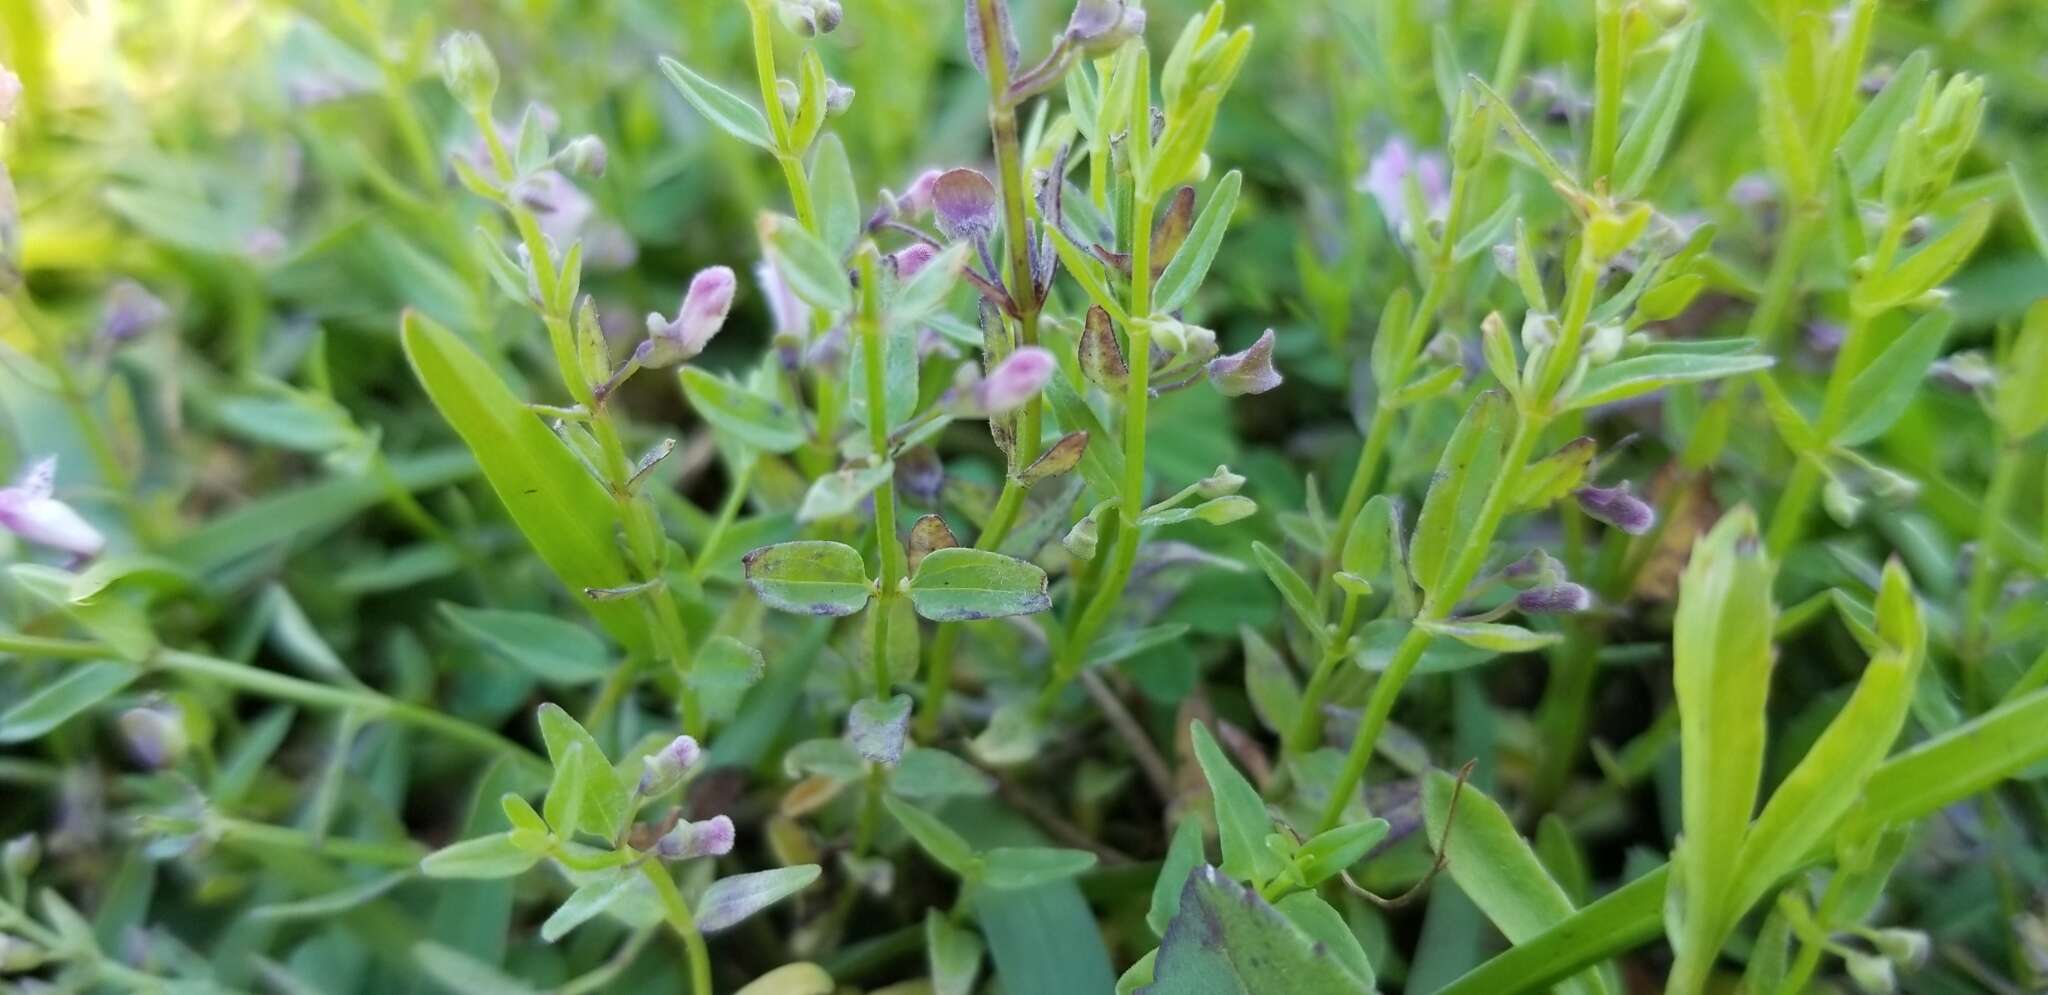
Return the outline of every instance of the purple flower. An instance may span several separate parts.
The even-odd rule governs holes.
[[[636,352],[635,359],[642,368],[664,368],[684,362],[700,354],[726,321],[736,290],[736,276],[729,267],[715,266],[700,271],[695,275],[675,317],[668,319],[657,313],[648,314],[646,321],[649,337]]]
[[[811,319],[809,306],[795,295],[772,260],[764,258],[756,267],[757,280],[767,301],[776,333],[803,338],[807,338]]]
[[[139,338],[163,322],[169,315],[169,309],[161,300],[141,285],[131,280],[122,280],[109,289],[103,304],[99,332],[100,341],[109,346],[119,346]]]
[[[1068,40],[1077,45],[1088,55],[1096,56],[1110,54],[1128,39],[1142,35],[1146,24],[1146,11],[1126,0],[1078,0],[1065,32]]]
[[[695,822],[681,822],[656,842],[654,853],[663,860],[680,860],[708,856],[724,856],[732,851],[735,841],[735,829],[730,817],[718,815],[706,820]]]
[[[916,219],[932,211],[934,207],[934,193],[937,182],[945,171],[930,168],[918,175],[904,194],[895,200],[896,214],[907,219]]]
[[[998,223],[999,200],[995,187],[986,176],[971,168],[957,168],[942,174],[933,184],[933,204],[939,229],[949,238],[957,240],[980,241],[992,234]]]
[[[85,558],[97,555],[105,546],[104,536],[72,508],[53,497],[56,458],[48,457],[30,467],[11,487],[0,489],[0,526],[25,540]]]
[[[188,744],[182,713],[175,705],[152,703],[129,709],[120,716],[118,724],[136,761],[149,769],[163,769],[177,764],[185,754]]]
[[[1248,348],[1240,352],[1219,357],[1208,363],[1207,370],[1212,384],[1225,396],[1237,396],[1262,393],[1273,389],[1282,383],[1282,377],[1272,365],[1272,355],[1276,337],[1274,331],[1269,328]]]
[[[1618,528],[1631,535],[1641,535],[1648,532],[1655,523],[1655,513],[1651,506],[1631,493],[1628,483],[1624,483],[1611,488],[1589,486],[1578,489],[1574,495],[1581,509],[1589,516]]]
[[[1018,349],[994,368],[974,388],[973,395],[977,409],[988,415],[1000,415],[1023,406],[1039,393],[1051,379],[1058,365],[1054,357],[1046,348],[1027,346]]]
[[[1445,160],[1439,153],[1416,153],[1405,139],[1396,136],[1388,140],[1373,157],[1359,188],[1373,197],[1383,216],[1395,230],[1406,230],[1413,219],[1408,218],[1406,185],[1411,175],[1420,189],[1423,201],[1432,218],[1439,216],[1448,208],[1448,187]]]
[[[909,280],[926,267],[938,255],[938,250],[928,244],[919,242],[911,245],[888,256],[887,263],[892,269],[899,280]]]
[[[681,780],[682,776],[701,758],[701,748],[695,739],[687,735],[679,735],[662,749],[643,758],[643,769],[637,790],[641,796],[651,796],[661,794]]]
[[[514,188],[514,194],[524,206],[532,210],[544,235],[557,244],[567,244],[576,238],[595,212],[595,205],[591,198],[561,173],[551,169],[537,172],[523,180]]]
[[[1556,585],[1532,588],[1519,593],[1514,600],[1515,608],[1525,614],[1572,614],[1585,611],[1590,607],[1591,597],[1586,588],[1576,583],[1564,582]]]

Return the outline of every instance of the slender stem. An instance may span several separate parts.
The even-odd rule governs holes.
[[[653,859],[641,863],[642,873],[652,884],[662,905],[665,919],[683,942],[689,966],[692,995],[712,995],[710,962],[705,942],[692,913],[665,865]]]
[[[1284,753],[1299,754],[1308,752],[1321,737],[1323,729],[1322,706],[1330,681],[1340,665],[1349,655],[1349,641],[1359,616],[1360,598],[1347,592],[1342,617],[1305,689],[1295,722],[1285,738]]]
[[[1826,948],[1826,938],[1839,905],[1846,897],[1845,883],[1849,876],[1839,871],[1831,875],[1815,913],[1814,920],[1817,927],[1818,936],[1801,936],[1799,953],[1776,990],[1776,995],[1798,995],[1806,990]]]
[[[1974,560],[1967,595],[1962,656],[1973,664],[1981,662],[1989,648],[1989,625],[2001,572],[1997,555],[1997,534],[2004,522],[2018,483],[2018,473],[2023,457],[2019,444],[2010,439],[2002,439],[1995,456],[1992,474],[1982,507]],[[1973,674],[1980,668],[1972,666]]]
[[[875,699],[887,699],[890,689],[888,649],[892,610],[901,577],[905,577],[905,552],[896,534],[897,518],[893,478],[885,478],[874,494],[875,529],[880,567],[876,597],[869,609],[873,614],[871,661]],[[863,344],[863,363],[867,397],[867,419],[871,445],[877,459],[886,459],[889,451],[886,382],[883,353],[884,347],[879,316],[879,268],[873,246],[867,246],[859,253],[858,264],[861,281],[861,300],[855,328]]]
[[[1602,0],[1597,6],[1596,22],[1595,96],[1589,161],[1591,166],[1587,179],[1594,180],[1610,176],[1616,151],[1625,69],[1628,56],[1621,4],[1615,0]]]
[[[277,826],[224,816],[213,816],[207,821],[222,841],[308,852],[349,862],[396,867],[416,866],[427,851],[409,840],[388,843],[334,836],[317,839],[307,832],[289,827]]]
[[[0,632],[0,653],[30,658],[49,659],[90,659],[102,657],[112,652],[109,648],[96,642],[30,635],[12,632]]]

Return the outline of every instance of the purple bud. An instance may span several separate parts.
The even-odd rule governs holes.
[[[48,457],[31,466],[12,486],[0,490],[0,527],[30,542],[56,549],[82,558],[97,555],[105,546],[104,536],[71,507],[53,497],[56,457]]]
[[[556,157],[556,161],[571,174],[590,177],[600,177],[605,173],[608,162],[608,150],[603,140],[594,135],[585,135],[570,141]]]
[[[120,346],[139,338],[166,320],[170,310],[161,300],[140,284],[130,280],[122,280],[109,289],[103,304],[99,332],[100,340],[108,346]]]
[[[1564,582],[1557,585],[1533,588],[1519,593],[1514,600],[1515,608],[1525,614],[1574,614],[1587,610],[1591,603],[1590,593],[1583,586],[1570,582]]]
[[[1400,230],[1407,228],[1414,220],[1407,217],[1406,183],[1412,173],[1422,193],[1424,203],[1433,218],[1447,209],[1449,196],[1444,158],[1436,153],[1417,154],[1406,140],[1397,136],[1389,139],[1374,156],[1359,187],[1373,197],[1380,211],[1391,227]]]
[[[701,756],[701,748],[695,739],[687,735],[679,735],[660,750],[643,758],[643,771],[636,790],[641,796],[654,796],[664,792],[675,785],[689,769],[697,763]]]
[[[656,842],[654,849],[655,855],[664,860],[681,860],[709,856],[723,856],[730,853],[735,843],[735,829],[730,817],[718,815],[710,819],[697,822],[681,822]]]
[[[851,105],[856,95],[855,89],[828,78],[826,83],[824,104],[827,115],[835,117],[845,112]]]
[[[1080,46],[1085,53],[1092,56],[1110,54],[1126,40],[1142,34],[1146,24],[1146,11],[1124,0],[1079,0],[1064,32],[1069,41]]]
[[[793,32],[805,37],[830,33],[838,27],[843,17],[842,5],[837,0],[779,0],[778,11],[784,24]]]
[[[888,262],[899,280],[909,280],[928,265],[938,255],[938,250],[926,243],[916,243],[888,256]]]
[[[175,765],[184,756],[188,742],[181,711],[174,705],[155,703],[129,709],[120,716],[118,722],[131,753],[140,764],[151,769],[163,769]]]
[[[904,218],[915,219],[933,210],[935,187],[944,171],[936,169],[929,169],[920,174],[901,197],[896,200],[895,211]]]
[[[1027,346],[1019,349],[993,369],[974,389],[976,406],[987,415],[1000,415],[1023,406],[1039,393],[1051,379],[1057,367],[1056,360],[1049,351],[1041,347]]]
[[[1278,387],[1282,382],[1282,377],[1272,365],[1272,354],[1276,338],[1273,330],[1269,328],[1250,347],[1240,352],[1219,357],[1209,363],[1207,368],[1211,383],[1225,396],[1238,396],[1262,393]]]
[[[657,313],[648,314],[647,321],[649,343],[640,356],[642,367],[663,368],[689,360],[699,354],[722,326],[729,312],[736,290],[736,276],[729,267],[715,266],[701,271],[695,275],[674,319],[667,319]]]
[[[987,44],[980,18],[980,0],[965,0],[966,42],[970,61],[980,73],[987,74]],[[1010,21],[1008,0],[995,0],[992,4],[996,32],[1005,56],[1005,63],[1014,69],[1017,65],[1019,49]]]
[[[779,270],[770,259],[763,259],[756,267],[757,280],[768,303],[776,332],[804,339],[809,338],[810,324],[810,309],[789,287]]]
[[[536,172],[517,184],[512,191],[522,204],[533,211],[544,235],[558,244],[566,244],[575,239],[595,212],[595,204],[591,198],[560,172],[549,169]]]
[[[986,176],[971,168],[957,168],[942,174],[933,185],[933,204],[939,229],[950,239],[977,241],[985,239],[994,231],[998,221],[999,200],[995,187]]]
[[[1582,511],[1591,517],[1614,526],[1631,535],[1641,535],[1647,533],[1655,523],[1655,513],[1651,506],[1632,494],[1627,482],[1611,488],[1589,486],[1578,489],[1574,495]]]

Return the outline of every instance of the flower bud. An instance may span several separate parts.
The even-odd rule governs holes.
[[[834,80],[827,79],[825,87],[824,102],[827,115],[834,117],[844,113],[851,105],[857,92],[852,87],[846,86]]]
[[[1079,47],[1084,54],[1093,57],[1111,54],[1126,41],[1142,35],[1147,21],[1145,10],[1126,0],[1079,0],[1068,23],[1065,33],[1068,40]]]
[[[681,822],[655,842],[654,853],[662,860],[674,861],[710,856],[714,857],[728,855],[734,847],[736,834],[734,825],[728,816],[719,815],[697,822]]]
[[[1056,372],[1057,363],[1052,354],[1041,347],[1027,346],[1018,349],[994,368],[974,388],[974,401],[977,409],[986,415],[1000,415],[1021,407],[1038,395]]]
[[[8,840],[0,854],[0,868],[8,877],[25,880],[38,866],[41,856],[41,846],[39,838],[32,833],[25,833]]]
[[[110,347],[118,347],[139,338],[166,320],[170,310],[161,300],[141,285],[131,280],[122,280],[109,289],[102,307],[98,336],[101,342]]]
[[[1515,587],[1527,589],[1556,586],[1568,582],[1564,565],[1542,549],[1534,549],[1523,557],[1502,569],[1502,577]]]
[[[1207,371],[1211,382],[1225,397],[1264,393],[1279,386],[1283,378],[1273,366],[1273,351],[1276,339],[1274,331],[1269,328],[1248,348],[1240,352],[1220,357],[1208,363]]]
[[[1525,353],[1533,353],[1556,343],[1559,333],[1559,322],[1554,316],[1540,311],[1531,310],[1526,312],[1521,330],[1521,340]]]
[[[931,168],[920,174],[901,197],[895,201],[895,210],[899,216],[908,219],[919,218],[934,209],[934,190],[944,171]]]
[[[1855,524],[1866,501],[1838,476],[1828,480],[1823,488],[1822,497],[1823,507],[1831,518],[1845,527]]]
[[[1925,965],[1931,953],[1931,943],[1927,933],[1917,930],[1896,928],[1880,929],[1870,938],[1882,955],[1894,963],[1909,970],[1915,970]]]
[[[1099,525],[1093,513],[1085,516],[1072,527],[1062,539],[1062,545],[1070,555],[1079,560],[1085,561],[1093,559],[1099,543]]]
[[[1631,535],[1641,535],[1647,533],[1655,523],[1655,513],[1651,506],[1632,494],[1627,483],[1610,488],[1591,486],[1581,488],[1573,493],[1581,510],[1590,517],[1614,526]]]
[[[1227,465],[1218,465],[1213,473],[1196,484],[1197,494],[1206,499],[1210,499],[1237,494],[1246,482],[1246,477],[1232,472]]]
[[[830,33],[838,27],[843,17],[842,5],[837,0],[778,0],[777,11],[782,22],[789,30],[803,37],[810,37]]]
[[[1633,245],[1646,228],[1652,214],[1647,203],[1638,202],[1623,208],[1619,205],[1598,204],[1595,208],[1585,230],[1589,250],[1595,259],[1603,262],[1613,258]]]
[[[679,735],[660,750],[643,758],[643,771],[636,790],[640,796],[649,797],[661,794],[678,784],[686,772],[697,763],[701,756],[700,746],[695,739],[687,735]]]
[[[129,709],[120,716],[118,723],[133,757],[143,766],[153,769],[165,769],[176,765],[183,757],[189,744],[181,709],[167,703],[153,703]]]
[[[933,184],[932,194],[938,227],[949,239],[979,241],[991,236],[998,223],[999,200],[995,187],[986,176],[971,168],[957,168],[942,174]]]
[[[898,280],[909,280],[926,267],[937,255],[937,250],[925,243],[916,243],[885,257],[885,263],[894,273]]]
[[[604,142],[595,135],[585,135],[570,141],[555,158],[559,165],[571,175],[591,177],[601,177],[606,170],[608,162],[608,151]]]
[[[444,39],[441,48],[441,69],[446,86],[459,103],[473,112],[487,113],[499,84],[499,68],[489,48],[476,32],[457,32]]]
[[[1454,168],[1462,173],[1476,167],[1484,153],[1490,129],[1491,110],[1477,107],[1471,85],[1460,88],[1449,141]]]
[[[911,700],[908,695],[899,694],[885,701],[865,698],[855,703],[849,711],[846,728],[846,738],[863,760],[893,768],[901,760],[907,741]]]
[[[1868,995],[1890,995],[1897,990],[1896,976],[1891,962],[1885,958],[1851,950],[1845,957],[1844,963],[1852,980],[1858,989]]]
[[[97,555],[105,546],[104,536],[72,508],[53,497],[56,457],[47,457],[29,468],[12,486],[0,490],[0,527],[30,542],[84,558]]]
[[[1601,365],[1612,361],[1619,355],[1626,342],[1627,334],[1626,328],[1618,322],[1605,322],[1592,327],[1591,334],[1584,347],[1584,355],[1595,365]]]
[[[1518,594],[1514,600],[1516,609],[1525,614],[1574,614],[1586,611],[1591,605],[1591,594],[1582,586],[1569,581],[1555,585],[1531,588]]]
[[[635,353],[642,368],[666,368],[696,357],[723,326],[736,293],[736,276],[729,267],[715,266],[699,271],[694,277],[674,319],[668,319],[657,313],[648,314],[646,324],[650,338]]]

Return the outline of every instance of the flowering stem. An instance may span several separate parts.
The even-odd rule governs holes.
[[[1342,662],[1348,657],[1349,641],[1359,615],[1360,597],[1346,592],[1342,617],[1305,689],[1294,724],[1285,738],[1284,753],[1294,755],[1308,752],[1323,734],[1322,703],[1327,694],[1328,685]]]
[[[643,875],[650,881],[661,903],[666,921],[682,940],[688,961],[693,995],[712,995],[710,964],[707,949],[692,912],[664,864],[656,860],[647,860],[640,864]]]
[[[888,647],[893,604],[898,595],[899,580],[906,575],[905,553],[896,533],[897,519],[893,477],[887,477],[874,492],[875,529],[880,568],[876,596],[868,611],[873,612],[871,663],[876,701],[888,699],[890,687]],[[855,326],[862,343],[870,442],[877,460],[887,460],[889,450],[886,377],[884,371],[884,346],[879,317],[879,269],[873,245],[864,246],[858,256],[861,300]]]

